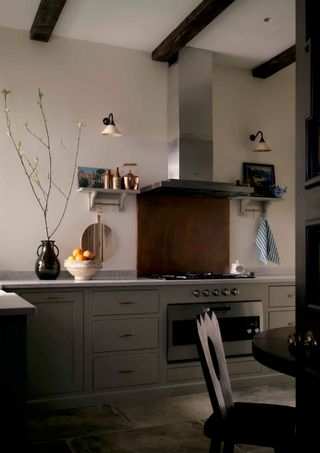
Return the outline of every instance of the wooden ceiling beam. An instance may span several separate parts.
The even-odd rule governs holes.
[[[204,28],[226,9],[235,0],[203,0],[172,32],[168,35],[152,53],[152,59],[158,61],[169,62],[176,56],[180,49],[184,46],[200,32]]]
[[[54,28],[57,22],[63,8],[67,0],[41,0],[34,20],[30,32],[30,39],[39,41],[48,42],[50,38]]]
[[[268,61],[258,66],[252,70],[252,76],[265,79],[291,64],[295,62],[296,58],[296,51],[295,44],[289,48],[274,57]]]

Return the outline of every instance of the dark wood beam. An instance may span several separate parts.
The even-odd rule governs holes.
[[[40,4],[37,11],[35,18],[30,31],[30,39],[39,41],[48,42],[50,38],[54,28],[57,22],[63,8],[67,0],[41,0]]]
[[[258,66],[252,70],[252,76],[265,79],[284,68],[291,64],[295,62],[296,58],[296,49],[294,44],[293,46],[287,49],[274,57],[268,61]]]
[[[170,62],[183,46],[184,46],[212,21],[228,7],[235,0],[204,0],[164,39],[161,43],[152,53],[152,59],[157,61]]]

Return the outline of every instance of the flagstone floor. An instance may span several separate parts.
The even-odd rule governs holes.
[[[136,453],[200,453],[209,451],[209,440],[203,435],[203,422],[211,414],[211,407],[207,393],[196,394],[164,398],[151,401],[121,403],[96,407],[88,407],[43,413],[29,416],[28,421],[28,441],[27,452],[34,453]],[[267,386],[257,386],[234,392],[234,399],[238,401],[253,401],[295,405],[295,395],[294,380],[292,383]],[[235,453],[272,453],[273,449],[240,445],[235,448]]]

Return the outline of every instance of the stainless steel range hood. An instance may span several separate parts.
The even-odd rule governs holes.
[[[141,192],[147,192],[160,194],[199,196],[222,198],[232,198],[238,196],[250,194],[254,190],[248,187],[238,186],[231,183],[213,181],[213,154],[212,121],[213,110],[212,105],[212,75],[213,61],[211,52],[188,47],[184,47],[179,53],[178,61],[168,68],[168,150],[169,154],[168,163],[168,179],[141,188]]]
[[[222,182],[207,181],[187,180],[170,179],[166,180],[160,181],[148,186],[143,187],[139,192],[147,192],[155,194],[159,194],[183,196],[213,197],[216,198],[232,198],[240,196],[247,196],[254,191],[252,188],[244,187]]]

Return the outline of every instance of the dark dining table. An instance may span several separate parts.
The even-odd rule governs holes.
[[[266,330],[255,335],[252,340],[252,353],[254,358],[263,365],[272,369],[290,376],[296,377],[296,357],[289,351],[288,344],[288,337],[296,332],[294,325],[289,327],[283,327]]]

